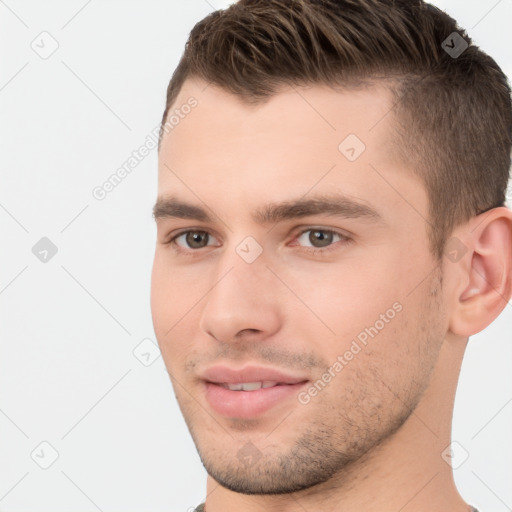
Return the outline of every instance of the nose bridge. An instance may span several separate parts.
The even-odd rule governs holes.
[[[271,280],[272,275],[266,267],[266,262],[261,250],[256,251],[256,247],[253,241],[248,240],[228,250],[223,254],[218,263],[218,268],[202,309],[200,326],[203,331],[221,341],[229,341],[235,339],[238,333],[245,330],[257,331],[264,335],[268,335],[278,329],[279,319],[278,304],[271,292],[272,285]]]
[[[231,244],[220,257],[218,264],[218,269],[216,279],[216,285],[212,291],[213,293],[216,287],[218,295],[235,296],[238,294],[248,294],[247,299],[258,298],[250,291],[255,290],[259,287],[264,288],[269,279],[269,272],[266,266],[266,254],[263,253],[263,248],[253,236],[247,236],[237,244]]]

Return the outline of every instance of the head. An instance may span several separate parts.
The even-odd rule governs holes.
[[[289,493],[323,483],[364,458],[401,428],[432,391],[437,368],[451,366],[470,335],[486,327],[502,310],[511,294],[511,214],[504,206],[510,163],[512,116],[509,85],[498,65],[474,45],[451,17],[423,1],[343,0],[241,0],[225,10],[214,12],[194,27],[181,60],[169,84],[159,150],[159,200],[154,210],[159,229],[152,284],[152,307],[155,330],[181,408],[206,469],[219,483],[240,493]],[[272,391],[225,391],[222,379],[274,381],[273,374],[281,372],[284,385]],[[170,126],[168,117],[188,104],[195,107]],[[242,394],[255,393],[246,403]]]

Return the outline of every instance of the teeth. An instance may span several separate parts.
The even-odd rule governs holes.
[[[241,389],[244,391],[252,391],[256,390],[261,389],[262,385],[262,383],[260,382],[253,382],[251,383],[242,383],[241,385]]]
[[[275,386],[276,386],[278,382],[270,381],[254,382],[231,384],[221,384],[221,386],[227,389],[234,391],[252,391],[264,388],[264,389]]]

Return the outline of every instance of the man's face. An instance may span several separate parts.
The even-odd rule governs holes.
[[[427,239],[427,196],[422,184],[411,171],[393,160],[390,96],[383,88],[341,92],[318,86],[298,89],[286,88],[259,106],[249,106],[228,92],[202,82],[188,80],[172,109],[178,109],[193,96],[199,102],[164,138],[160,152],[157,219],[158,233],[152,280],[152,309],[155,331],[180,406],[207,471],[223,486],[241,493],[283,493],[310,487],[334,476],[394,433],[407,419],[426,389],[447,328],[439,276]]]

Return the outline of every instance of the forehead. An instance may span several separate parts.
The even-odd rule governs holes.
[[[418,206],[426,211],[426,200],[422,185],[412,173],[395,159],[392,149],[393,134],[392,97],[387,87],[379,86],[348,90],[334,90],[326,86],[284,87],[277,93],[259,104],[251,105],[229,92],[200,80],[187,80],[170,111],[180,119],[163,138],[159,158],[159,195],[176,194],[186,200],[197,202],[197,197],[204,197],[235,201],[240,208],[257,205],[259,198],[266,201],[283,201],[313,193],[339,192],[377,205],[398,206],[407,197],[416,196]],[[192,109],[182,107],[192,102],[197,105]]]
[[[392,130],[391,122],[393,101],[391,92],[384,82],[352,88],[333,88],[323,85],[315,85],[304,87],[283,85],[271,96],[255,103],[250,103],[226,90],[198,79],[187,79],[169,112],[179,114],[181,109],[190,110],[186,106],[192,99],[196,100],[199,108],[194,108],[189,117],[195,121],[182,122],[174,114],[174,120],[179,122],[179,126],[171,126],[171,135],[164,138],[173,140],[190,135],[190,130],[195,133],[200,123],[203,130],[215,135],[214,130],[220,129],[226,135],[235,135],[241,138],[245,136],[265,135],[292,142],[292,138],[310,137],[314,134],[322,136],[327,144],[342,138],[344,134],[354,133],[371,146],[384,143]]]

